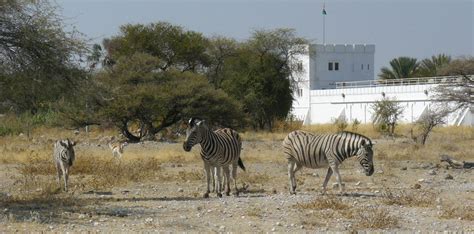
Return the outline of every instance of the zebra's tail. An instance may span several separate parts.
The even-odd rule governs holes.
[[[241,159],[240,157],[238,161],[238,165],[244,172],[246,169],[244,165],[242,160]]]

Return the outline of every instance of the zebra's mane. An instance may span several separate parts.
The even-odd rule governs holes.
[[[361,137],[362,138],[367,141],[370,146],[372,146],[373,145],[371,140],[369,140],[371,139],[361,134],[353,132],[347,131],[341,131],[335,134],[347,134]]]

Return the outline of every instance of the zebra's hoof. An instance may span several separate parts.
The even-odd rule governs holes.
[[[233,194],[236,198],[237,197],[239,196],[239,192],[238,191]]]
[[[203,198],[209,198],[209,193],[205,193],[203,196]]]
[[[230,196],[230,191],[227,191],[226,194],[226,196]]]
[[[222,193],[217,193],[217,196],[220,198],[222,198]]]

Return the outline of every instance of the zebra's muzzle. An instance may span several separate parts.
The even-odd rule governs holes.
[[[366,176],[371,176],[374,172],[374,168],[372,164],[368,170],[366,170],[366,174],[365,172]]]
[[[183,145],[183,149],[187,152],[189,152],[190,151],[192,147],[188,144],[186,143],[188,142],[184,142]]]

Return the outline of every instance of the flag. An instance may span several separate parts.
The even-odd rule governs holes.
[[[322,13],[323,15],[327,15],[327,13],[325,9],[323,7]]]

